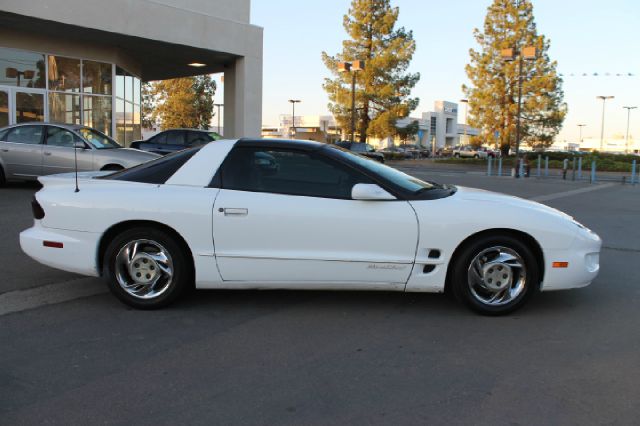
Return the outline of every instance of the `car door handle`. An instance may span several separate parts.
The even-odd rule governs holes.
[[[244,208],[219,208],[219,212],[223,212],[225,216],[244,216],[248,215],[248,209]]]
[[[49,152],[44,152],[45,157],[46,156],[49,156],[53,153]]]

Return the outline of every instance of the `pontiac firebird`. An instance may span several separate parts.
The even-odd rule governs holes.
[[[189,286],[204,289],[287,289],[378,290],[416,292],[450,292],[469,307],[482,314],[499,315],[518,309],[538,291],[578,288],[590,284],[598,274],[601,239],[567,214],[537,203],[497,193],[424,181],[363,157],[329,145],[304,141],[239,139],[215,141],[203,147],[185,150],[123,171],[79,173],[79,192],[75,191],[74,173],[40,178],[43,188],[33,197],[34,225],[20,234],[22,251],[47,266],[90,276],[103,277],[112,293],[126,304],[148,310],[169,305]]]

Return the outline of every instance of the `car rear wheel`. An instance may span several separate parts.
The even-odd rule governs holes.
[[[484,236],[474,241],[466,246],[454,261],[452,277],[452,290],[457,299],[475,311],[485,315],[503,315],[514,311],[519,308],[538,291],[540,279],[538,266],[535,256],[529,247],[520,240],[509,235]]]
[[[185,251],[175,239],[166,232],[153,228],[141,228],[128,229],[113,239],[105,251],[103,276],[107,282],[110,291],[119,299],[126,304],[139,309],[157,309],[168,305],[176,299],[189,285],[193,280],[191,264]]]

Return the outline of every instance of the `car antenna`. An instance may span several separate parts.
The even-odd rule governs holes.
[[[75,191],[73,192],[79,192],[78,177],[78,171],[77,154],[77,150],[79,147],[80,142],[74,142],[74,159],[75,179]]]

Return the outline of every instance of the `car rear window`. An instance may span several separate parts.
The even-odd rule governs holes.
[[[98,177],[98,179],[117,180],[155,184],[164,184],[181,167],[199,151],[200,147],[179,151],[168,155],[139,165],[131,168],[122,170],[105,176]]]

